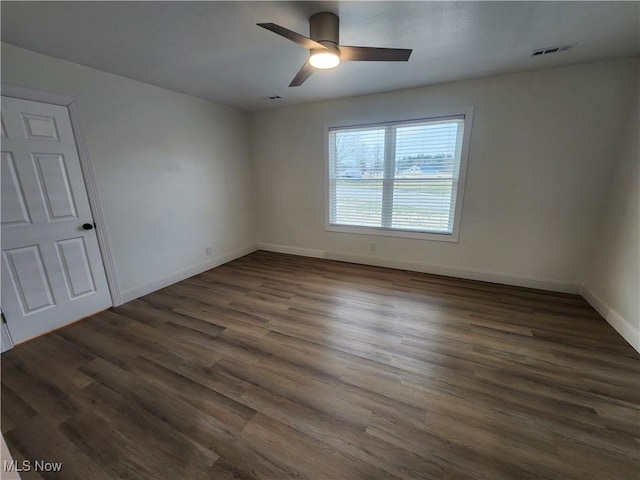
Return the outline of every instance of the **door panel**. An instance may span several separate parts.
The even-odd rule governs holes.
[[[21,114],[21,115],[25,129],[26,138],[36,140],[49,140],[59,142],[59,136],[55,117],[39,115],[27,114]]]
[[[30,217],[28,213],[24,196],[23,190],[17,175],[17,171],[13,157],[9,152],[2,152],[1,160],[2,164],[0,173],[1,177],[2,200],[1,203],[1,221],[2,225],[31,223]]]
[[[2,307],[12,339],[17,343],[109,307],[111,302],[95,230],[84,230],[81,224],[93,222],[68,111],[66,107],[10,98],[2,97],[2,219],[1,223],[2,259]]]
[[[19,300],[23,315],[28,315],[45,309],[54,305],[53,296],[45,270],[41,252],[37,245],[4,251],[3,256],[9,269],[11,281],[2,287],[10,289],[9,285],[13,286]]]
[[[77,218],[75,203],[73,198],[65,165],[66,161],[62,155],[40,154],[32,154],[35,169],[37,173],[39,183],[40,193],[43,199],[49,221],[53,221],[72,217]]]
[[[56,242],[65,278],[69,296],[72,299],[95,292],[95,284],[91,270],[85,245],[84,239],[80,237]]]

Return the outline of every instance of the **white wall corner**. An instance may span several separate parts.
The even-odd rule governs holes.
[[[636,351],[640,353],[640,330],[635,327],[627,320],[615,310],[593,294],[585,285],[581,293],[582,297],[624,338]]]
[[[179,271],[143,286],[122,293],[116,306],[136,299],[153,292],[211,269],[236,259],[254,252],[259,249],[257,245],[253,245],[248,247],[239,249],[213,258],[207,261]]]

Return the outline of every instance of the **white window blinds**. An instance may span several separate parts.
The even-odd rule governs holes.
[[[329,220],[330,225],[444,234],[451,234],[453,229],[461,162],[464,127],[464,115],[444,118],[419,120],[362,126],[329,128],[329,179],[330,189]]]

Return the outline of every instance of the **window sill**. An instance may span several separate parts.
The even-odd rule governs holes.
[[[376,227],[368,227],[346,226],[329,224],[325,226],[325,231],[339,233],[356,234],[374,236],[380,236],[415,239],[422,240],[449,242],[458,243],[458,233],[454,227],[454,233],[432,233]]]

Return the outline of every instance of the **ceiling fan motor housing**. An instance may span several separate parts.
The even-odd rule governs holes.
[[[310,38],[313,40],[323,44],[326,42],[330,42],[335,46],[339,45],[339,17],[333,13],[327,12],[321,12],[313,15],[309,18],[310,26]]]

